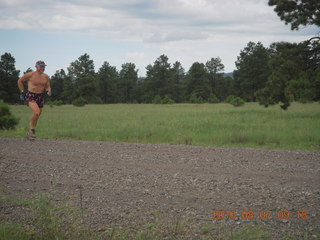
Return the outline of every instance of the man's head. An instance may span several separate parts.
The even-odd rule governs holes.
[[[35,66],[37,71],[41,72],[42,73],[43,73],[46,65],[44,61],[40,60],[38,61],[37,61]]]

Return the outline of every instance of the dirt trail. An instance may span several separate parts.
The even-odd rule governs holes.
[[[98,229],[118,225],[126,225],[135,221],[148,221],[151,212],[158,211],[173,219],[193,218],[210,223],[214,210],[236,211],[237,218],[217,220],[214,224],[226,223],[235,227],[243,226],[249,223],[258,223],[275,234],[289,233],[298,236],[320,237],[320,152],[310,151],[265,150],[242,148],[201,147],[197,146],[144,144],[74,141],[44,140],[28,141],[24,139],[0,138],[0,184],[2,197],[33,198],[37,193],[49,191],[54,183],[58,200],[72,199],[78,202],[81,188],[83,206],[86,210],[85,219],[91,227]],[[13,217],[19,213],[18,209],[12,208],[2,202],[0,206],[0,217]],[[244,219],[246,215],[242,215],[243,211],[254,211],[255,219]],[[281,219],[282,214],[278,215],[279,211],[286,211],[290,213],[290,219]],[[272,211],[270,218],[260,219],[266,211]]]

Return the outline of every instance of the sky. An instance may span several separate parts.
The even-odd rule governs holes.
[[[20,70],[20,75],[29,68],[34,69],[36,60],[44,60],[47,65],[46,72],[50,77],[58,70],[63,69],[67,72],[67,67],[86,52],[94,62],[96,72],[106,62],[116,67],[119,72],[123,63],[135,63],[139,76],[146,76],[146,66],[154,63],[159,56],[163,54],[167,56],[171,64],[179,60],[186,72],[194,62],[206,63],[212,58],[220,58],[225,67],[224,72],[231,72],[236,69],[235,62],[240,53],[247,45],[251,41],[256,43],[260,42],[266,47],[275,42],[285,41],[290,42],[300,42],[308,39],[318,34],[320,30],[316,26],[303,27],[298,31],[291,31],[290,26],[285,24],[268,4],[268,0],[0,0],[0,54],[9,53],[15,58],[16,69]]]

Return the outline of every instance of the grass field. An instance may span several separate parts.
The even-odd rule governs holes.
[[[279,106],[265,108],[255,103],[248,103],[238,108],[228,104],[220,104],[178,104],[168,105],[134,104],[92,105],[87,105],[83,107],[77,107],[70,105],[57,106],[51,107],[46,105],[40,119],[37,129],[37,138],[63,139],[105,141],[151,143],[183,144],[209,146],[244,147],[286,149],[320,150],[320,103],[305,104],[293,103],[287,111],[281,110]],[[26,106],[11,106],[11,112],[21,120],[15,130],[0,130],[0,136],[7,137],[25,137],[31,112]]]

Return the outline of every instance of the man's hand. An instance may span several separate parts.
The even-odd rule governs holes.
[[[20,94],[20,100],[24,101],[25,99],[25,95],[23,91],[21,91]]]
[[[47,95],[50,96],[51,96],[51,91],[47,91]]]

